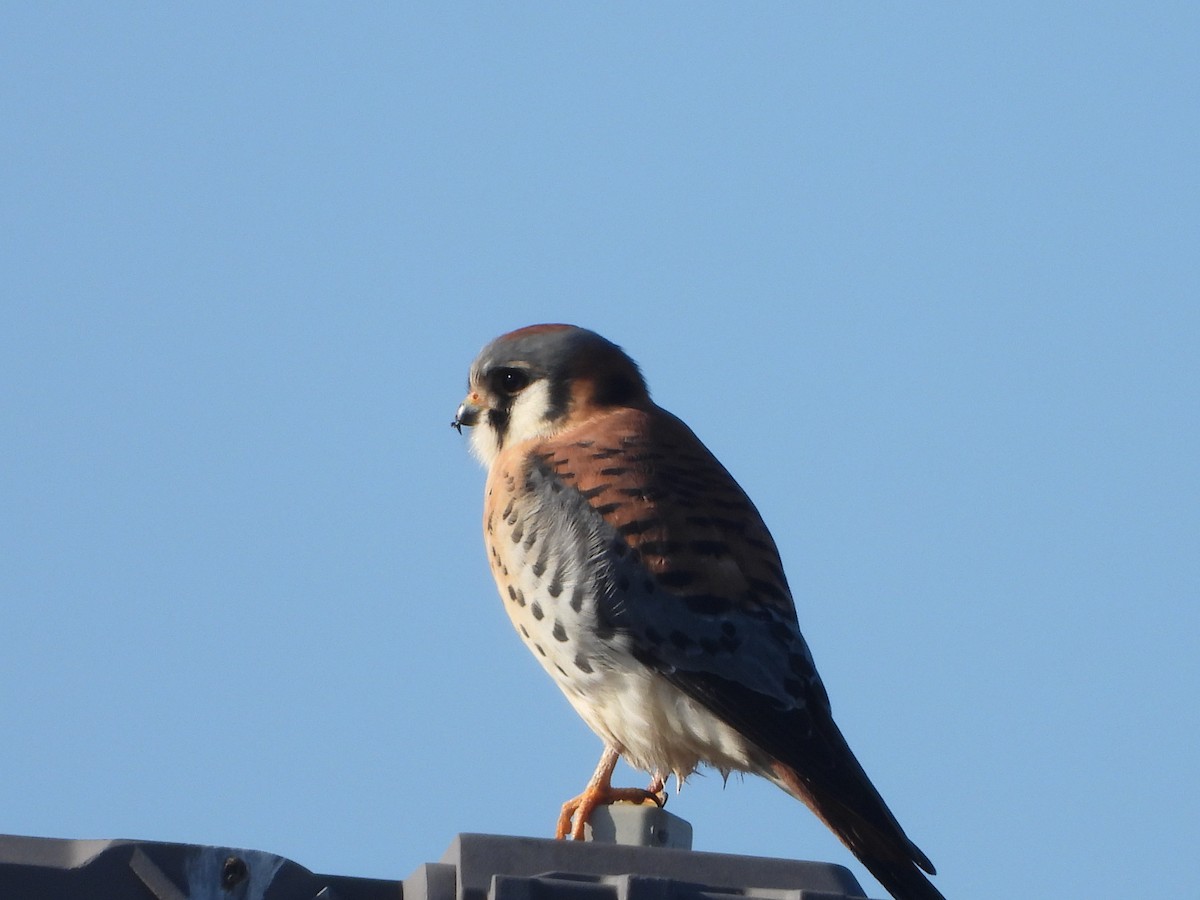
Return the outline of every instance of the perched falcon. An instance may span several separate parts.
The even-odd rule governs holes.
[[[567,325],[534,325],[499,337],[483,349],[470,369],[467,394],[452,424],[472,427],[471,448],[488,469],[484,513],[485,538],[492,571],[509,616],[525,643],[606,747],[586,791],[564,805],[556,836],[582,838],[587,819],[598,806],[623,799],[658,800],[667,776],[686,777],[701,765],[763,776],[812,808],[897,900],[942,898],[920,870],[934,875],[933,865],[903,831],[866,775],[831,717],[829,700],[802,634],[775,543],[747,494],[685,424],[652,402],[638,367],[619,347],[594,332]],[[652,777],[648,790],[612,788],[611,775],[620,756]]]

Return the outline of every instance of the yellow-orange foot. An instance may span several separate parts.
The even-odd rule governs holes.
[[[632,788],[612,788],[611,777],[620,753],[614,747],[606,747],[596,770],[583,793],[563,804],[556,828],[556,839],[565,839],[568,835],[575,840],[583,840],[586,826],[591,816],[598,807],[618,802],[631,802],[639,804],[652,803],[662,808],[666,801],[662,777],[655,777],[648,789]]]

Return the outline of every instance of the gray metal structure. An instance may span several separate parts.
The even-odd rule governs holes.
[[[727,900],[846,900],[865,897],[850,871],[833,864],[690,851],[691,828],[684,820],[654,808],[620,806],[596,813],[588,843],[474,834],[458,834],[440,862],[423,864],[402,881],[315,874],[287,858],[256,850],[124,840],[85,840],[0,836],[0,900]]]

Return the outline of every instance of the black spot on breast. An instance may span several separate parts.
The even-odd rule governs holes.
[[[598,496],[610,488],[611,485],[607,482],[586,490],[580,491],[580,494],[586,499],[590,500]]]
[[[522,591],[519,589],[516,590],[516,595],[514,599],[519,607],[523,607],[526,605],[526,601]]]
[[[584,592],[581,585],[576,585],[573,589],[569,604],[572,609],[577,613],[581,611],[584,597]]]
[[[561,622],[556,620],[552,632],[554,639],[560,642],[566,642],[568,638],[565,628]]]
[[[531,613],[535,619],[541,621],[544,617],[544,612],[538,602],[535,601],[531,604],[530,609]]]
[[[626,504],[622,502],[612,502],[595,507],[595,511],[602,516],[607,516],[619,509]]]
[[[556,574],[549,585],[547,589],[551,597],[557,598],[561,593],[563,589],[563,585],[560,574]]]
[[[510,498],[503,511],[501,514],[502,518],[507,519],[513,512],[515,504],[515,498]]]
[[[543,556],[538,558],[531,567],[531,570],[534,577],[540,579],[544,573],[546,568],[546,557]]]
[[[544,657],[547,655],[543,647],[539,643],[534,643],[534,647],[539,654]]]
[[[511,601],[516,601],[517,595],[516,589],[511,584],[507,586],[507,592]]]
[[[522,624],[518,626],[518,627],[523,637],[527,639],[531,636],[525,626]]]
[[[577,654],[574,659],[574,665],[581,671],[585,673],[591,673],[594,671],[588,660],[581,654]]]
[[[601,469],[599,473],[603,476],[619,476],[623,475],[629,471],[629,468],[624,466],[615,466]]]
[[[574,446],[584,449],[589,448],[594,445],[594,440],[582,440],[574,442]]]
[[[619,448],[610,448],[604,448],[590,455],[592,460],[604,460],[609,459],[621,453]]]
[[[513,529],[510,535],[511,539],[514,544],[520,543],[524,535],[524,530],[522,526],[518,524]]]

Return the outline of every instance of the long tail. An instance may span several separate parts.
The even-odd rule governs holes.
[[[860,765],[832,720],[827,719],[805,743],[802,756],[792,764],[777,759],[767,775],[780,787],[806,804],[838,837],[896,900],[946,900],[923,873],[933,875],[937,872],[923,852],[907,837]]]

